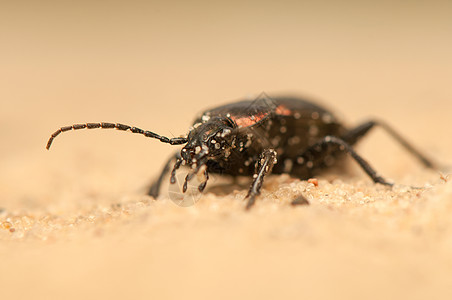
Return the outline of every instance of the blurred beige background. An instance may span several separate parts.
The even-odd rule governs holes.
[[[250,214],[242,212],[244,191],[239,188],[231,196],[209,193],[195,206],[184,210],[163,197],[158,203],[142,195],[148,182],[155,177],[172,149],[167,145],[125,133],[110,131],[78,131],[59,136],[50,152],[44,149],[48,136],[60,126],[81,122],[109,121],[129,124],[170,136],[184,134],[198,110],[263,92],[299,94],[319,100],[339,113],[349,125],[373,115],[386,120],[429,155],[446,165],[451,162],[452,60],[452,6],[449,1],[369,2],[358,1],[241,2],[218,3],[203,1],[177,2],[29,1],[0,2],[0,251],[3,257],[0,290],[1,298],[123,298],[127,296],[139,298],[276,297],[365,298],[376,297],[450,299],[452,266],[451,186],[435,173],[422,168],[380,131],[374,131],[358,148],[382,174],[403,184],[429,185],[433,187],[420,193],[401,188],[390,191],[374,185],[358,170],[333,181],[328,175],[320,178],[320,190],[286,177],[269,179],[262,200]],[[308,190],[312,206],[292,210],[277,189],[292,184]],[[327,201],[319,200],[328,191],[336,196]]]

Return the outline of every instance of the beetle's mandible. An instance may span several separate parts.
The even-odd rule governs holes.
[[[253,181],[248,191],[246,209],[252,207],[261,189],[265,176],[270,173],[277,174],[286,173],[301,179],[309,179],[320,171],[332,165],[345,154],[350,155],[374,182],[389,186],[393,184],[380,176],[352,147],[375,126],[380,126],[426,167],[436,169],[436,165],[384,122],[374,120],[370,120],[351,128],[346,127],[328,110],[310,101],[293,97],[279,97],[271,98],[264,94],[255,100],[245,100],[221,106],[204,111],[196,120],[185,137],[168,138],[146,130],[118,123],[85,123],[62,127],[51,135],[46,148],[49,149],[55,137],[66,131],[87,128],[113,128],[124,131],[130,131],[174,145],[184,145],[182,149],[169,159],[157,180],[150,186],[149,195],[156,198],[159,194],[161,184],[168,174],[171,184],[175,183],[177,170],[183,165],[191,168],[183,183],[183,192],[187,191],[187,184],[197,173],[203,173],[205,180],[198,187],[200,193],[205,189],[210,173],[215,173],[233,176],[253,176]],[[297,199],[293,204],[306,203]]]

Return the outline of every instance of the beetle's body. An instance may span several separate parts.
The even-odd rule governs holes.
[[[222,118],[230,118],[233,138],[231,150],[222,154],[227,154],[207,161],[207,171],[211,173],[220,173],[235,176],[239,175],[252,176],[255,172],[255,164],[265,149],[269,148],[275,150],[277,155],[277,161],[273,168],[272,173],[277,174],[288,173],[307,180],[315,169],[320,169],[327,165],[331,165],[334,161],[334,156],[323,153],[324,163],[313,164],[308,168],[306,163],[300,159],[300,155],[304,150],[313,145],[322,138],[329,135],[341,137],[347,132],[346,128],[329,112],[320,106],[298,98],[280,97],[281,98],[263,99],[251,101],[247,100],[229,104],[205,111],[195,121],[193,127],[195,128],[204,124],[208,124],[215,128],[215,122]]]
[[[409,152],[419,159],[426,167],[435,168],[434,164],[386,124],[372,120],[351,128],[345,127],[331,112],[316,104],[299,98],[287,97],[268,98],[265,94],[254,101],[245,100],[217,107],[203,112],[195,121],[186,137],[168,138],[149,131],[117,123],[91,123],[79,124],[63,127],[53,133],[47,144],[47,150],[56,136],[65,131],[86,128],[114,128],[125,131],[129,130],[171,145],[186,145],[167,162],[158,178],[150,188],[149,195],[158,197],[161,184],[171,170],[170,183],[176,183],[176,172],[182,164],[191,168],[184,181],[183,192],[187,191],[187,184],[197,174],[203,173],[205,180],[198,186],[200,193],[205,189],[210,173],[224,174],[234,176],[253,176],[253,182],[249,190],[247,208],[251,207],[260,191],[265,176],[271,172],[278,174],[286,173],[301,179],[308,179],[318,171],[330,166],[342,155],[349,154],[361,167],[374,182],[390,186],[392,185],[378,174],[362,157],[355,152],[352,146],[374,126],[379,125],[398,141]],[[304,199],[293,202],[295,204],[306,203]]]

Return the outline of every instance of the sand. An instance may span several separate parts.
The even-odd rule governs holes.
[[[438,3],[404,5],[389,3],[376,7],[351,2],[342,4],[233,5],[133,3],[105,5],[82,3],[75,5],[52,2],[23,6],[11,4],[0,11],[5,40],[0,73],[0,251],[2,258],[0,293],[2,299],[139,299],[229,299],[233,298],[382,299],[449,299],[452,292],[452,215],[451,134],[452,93],[450,87],[452,60],[450,5]],[[335,111],[350,127],[370,117],[384,119],[442,167],[442,173],[424,168],[380,129],[376,129],[355,148],[384,176],[397,183],[393,189],[372,183],[350,160],[346,169],[329,171],[316,177],[319,186],[287,176],[268,176],[255,207],[246,213],[244,200],[249,182],[245,177],[237,185],[221,178],[212,178],[207,190],[191,207],[180,207],[170,200],[167,186],[158,200],[145,196],[146,187],[158,174],[166,158],[178,149],[128,133],[109,131],[78,131],[59,136],[50,152],[44,149],[48,137],[57,127],[79,122],[109,121],[131,124],[169,136],[184,135],[198,110],[263,92],[270,95],[293,94],[315,99]],[[290,200],[302,192],[311,204],[292,208]]]

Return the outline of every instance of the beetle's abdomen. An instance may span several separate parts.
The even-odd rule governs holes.
[[[209,167],[209,171],[215,173],[221,173],[233,175],[252,175],[254,171],[254,166],[260,155],[265,149],[274,149],[277,153],[278,163],[273,167],[274,173],[284,173],[289,171],[286,167],[288,161],[295,165],[299,156],[310,146],[314,144],[327,135],[341,136],[347,131],[329,111],[313,103],[297,98],[280,98],[271,98],[271,105],[262,102],[258,103],[251,101],[243,101],[216,108],[206,112],[202,115],[230,117],[236,126],[236,135],[235,146],[231,155],[226,158],[218,160]],[[252,136],[250,141],[247,136]]]
[[[314,144],[322,138],[328,135],[338,136],[342,136],[346,131],[345,127],[341,125],[334,115],[325,109],[312,103],[303,100],[291,98],[281,98],[276,101],[278,105],[276,109],[276,114],[272,121],[269,130],[269,139],[272,146],[277,151],[278,155],[287,158],[295,158],[305,149]]]

